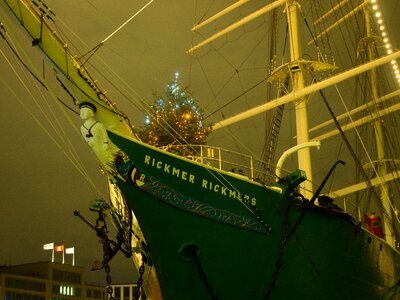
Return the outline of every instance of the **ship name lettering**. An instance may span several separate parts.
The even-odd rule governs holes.
[[[208,190],[221,195],[238,200],[246,204],[254,206],[256,205],[256,198],[243,193],[237,190],[229,188],[222,184],[215,183],[206,179],[202,179],[201,183],[201,187]],[[165,173],[169,174],[194,185],[195,181],[195,175],[176,167],[161,160],[159,160],[149,155],[145,155],[144,159],[144,163],[148,165]],[[176,195],[168,194],[164,197],[176,197]]]
[[[170,165],[160,160],[155,159],[148,155],[145,155],[144,159],[144,163],[149,165],[156,169],[163,170],[163,172],[170,174],[190,183],[195,183],[195,176],[192,174],[180,169]]]
[[[170,169],[169,171],[170,165],[166,164],[164,166],[164,172],[169,173],[170,173]]]
[[[230,189],[225,186],[215,183],[212,182],[205,179],[202,179],[202,188],[215,192],[228,197],[236,199],[246,204],[251,204],[249,205],[255,206],[256,204],[256,198],[254,198],[254,197],[250,199],[250,195],[244,194],[238,191]]]
[[[221,194],[223,195],[227,195],[226,192],[227,189],[224,185],[221,190]]]
[[[172,174],[172,175],[176,175],[175,176],[179,177],[179,175],[180,169],[174,168],[176,167],[173,167]]]

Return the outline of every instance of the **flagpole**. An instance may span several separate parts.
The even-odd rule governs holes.
[[[75,247],[68,247],[70,248],[65,248],[65,254],[72,254],[72,266],[76,265],[75,264],[75,257],[74,259],[75,251]]]
[[[48,243],[43,245],[43,250],[52,250],[52,262],[54,262],[54,242],[50,243]]]

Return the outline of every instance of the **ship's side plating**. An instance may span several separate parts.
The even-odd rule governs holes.
[[[360,227],[351,217],[341,211],[330,208],[313,207],[286,242],[287,236],[306,208],[305,202],[295,194],[296,188],[304,178],[301,172],[294,173],[285,181],[269,187],[191,161],[114,134],[110,134],[112,140],[130,157],[134,164],[132,182],[118,180],[118,184],[138,220],[149,247],[148,254],[156,269],[164,299],[206,299],[211,296],[220,299],[263,299],[268,295],[273,299],[293,299],[379,299],[397,294],[398,275],[400,267],[400,254],[383,241]]]

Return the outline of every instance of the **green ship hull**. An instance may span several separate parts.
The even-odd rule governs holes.
[[[79,95],[79,101],[87,101],[97,105],[96,118],[108,129],[111,140],[130,158],[117,166],[119,174],[115,179],[129,207],[136,217],[147,246],[143,248],[147,269],[155,269],[162,297],[166,300],[213,299],[400,299],[400,253],[376,236],[365,230],[347,214],[336,208],[311,205],[297,193],[298,185],[306,178],[300,170],[278,182],[268,186],[240,175],[216,169],[154,148],[135,140],[127,118],[106,97],[69,49],[46,21],[51,15],[43,14],[25,0],[4,0],[0,2],[11,10],[32,37],[35,43],[63,73],[62,82],[70,81]],[[148,287],[145,280],[143,287]]]
[[[298,184],[304,179],[301,172],[294,173],[288,180],[269,187],[211,168],[153,148],[136,141],[110,134],[115,144],[131,157],[136,167],[145,178],[145,184],[141,187],[119,180],[118,185],[125,196],[128,204],[136,216],[149,247],[149,255],[157,273],[162,293],[163,299],[218,299],[395,299],[400,296],[399,286],[400,254],[383,240],[363,229],[348,215],[339,210],[314,206],[282,247],[283,237],[294,228],[307,207],[294,193]],[[228,181],[231,185],[226,190],[236,191],[255,199],[253,206],[219,191]],[[183,171],[191,175],[191,182],[182,178]]]

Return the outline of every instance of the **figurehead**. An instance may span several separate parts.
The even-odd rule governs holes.
[[[96,156],[103,170],[112,178],[118,177],[124,181],[127,179],[136,185],[141,186],[144,184],[144,175],[139,175],[137,169],[133,167],[133,163],[125,153],[120,149],[109,139],[107,131],[104,124],[95,119],[96,107],[93,103],[87,102],[83,102],[79,104],[80,112],[80,118],[84,121],[81,127],[81,134]]]
[[[96,106],[92,103],[88,102],[83,102],[79,104],[80,112],[80,118],[84,121],[81,127],[81,131],[82,135],[85,140],[95,153],[103,168],[104,169],[110,172],[112,171],[112,165],[115,159],[115,156],[118,150],[114,144],[109,140],[107,132],[105,127],[102,123],[95,119]]]
[[[81,119],[87,121],[85,120],[91,119],[93,120],[95,112],[97,111],[97,109],[95,105],[89,102],[83,102],[79,104],[80,111],[80,115]]]

